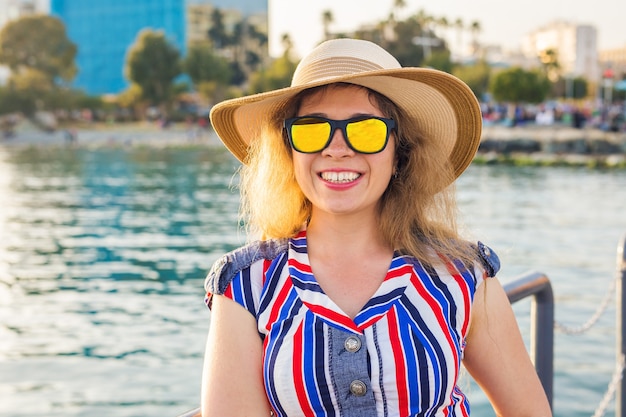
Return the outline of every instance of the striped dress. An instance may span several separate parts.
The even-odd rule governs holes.
[[[266,393],[276,416],[305,416],[383,417],[392,416],[469,416],[469,402],[457,385],[474,293],[485,277],[495,275],[500,266],[497,256],[482,244],[477,244],[481,261],[468,269],[460,262],[440,257],[440,262],[427,265],[410,256],[395,254],[383,283],[354,319],[346,316],[318,285],[312,273],[307,254],[306,231],[291,239],[257,242],[227,254],[214,265],[206,280],[207,305],[212,294],[222,294],[240,304],[255,316],[264,350],[263,371]]]

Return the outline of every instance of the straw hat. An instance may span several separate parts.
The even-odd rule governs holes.
[[[258,136],[264,119],[275,114],[288,100],[301,91],[313,87],[338,82],[343,82],[363,86],[383,94],[405,111],[421,134],[444,142],[457,176],[461,174],[471,162],[479,145],[482,125],[482,118],[479,104],[470,88],[459,79],[445,72],[424,68],[401,67],[397,60],[381,47],[369,41],[344,38],[326,41],[319,45],[298,64],[290,87],[225,101],[214,106],[210,113],[212,126],[225,145],[237,159],[245,163],[248,155],[248,144]]]

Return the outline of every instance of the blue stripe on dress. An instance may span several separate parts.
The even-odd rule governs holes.
[[[272,261],[266,273],[265,282],[261,294],[261,298],[259,306],[259,314],[269,308],[274,299],[275,293],[280,282],[280,276],[287,262],[288,257],[286,253],[281,255]]]
[[[435,335],[431,332],[429,327],[417,309],[410,301],[407,297],[403,297],[402,302],[404,309],[398,309],[401,314],[407,314],[406,321],[413,330],[413,332],[419,339],[420,344],[428,356],[432,368],[434,397],[432,403],[434,409],[440,407],[445,400],[445,389],[448,383],[448,372],[446,364],[446,358],[440,344]],[[422,396],[424,392],[430,392],[424,388],[421,393],[414,393]],[[418,367],[419,362],[411,364]],[[412,356],[407,355],[407,360]],[[402,342],[408,342],[404,338]],[[417,356],[419,351],[415,351]]]

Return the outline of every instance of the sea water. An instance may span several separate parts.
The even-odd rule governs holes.
[[[246,242],[238,221],[237,162],[219,147],[172,148],[136,147],[132,148],[0,147],[0,416],[156,416],[174,416],[199,405],[203,348],[211,316],[203,303],[203,277],[218,256]],[[556,300],[556,321],[575,328],[591,317],[610,289],[616,275],[616,246],[626,232],[626,171],[474,165],[459,179],[457,187],[461,217],[469,235],[490,245],[502,259],[500,279],[505,284],[530,271],[544,272],[551,280]],[[556,416],[591,416],[604,395],[615,368],[615,308],[613,302],[590,330],[580,335],[555,333],[554,411]],[[493,415],[482,392],[465,375],[463,383],[473,404],[473,415]],[[522,300],[513,306],[528,344],[530,300]]]

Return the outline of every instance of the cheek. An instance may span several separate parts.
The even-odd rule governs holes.
[[[385,170],[389,170],[390,175],[391,173],[392,175],[396,168],[396,164],[395,145],[394,141],[390,140],[389,144],[388,144],[386,149],[380,154],[381,159],[378,163],[381,168]]]
[[[304,182],[313,175],[311,169],[311,155],[299,153],[292,150],[292,158],[295,178],[300,187],[302,188]]]

